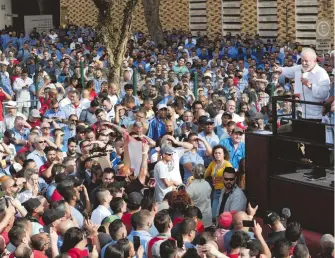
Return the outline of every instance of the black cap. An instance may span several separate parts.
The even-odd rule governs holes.
[[[198,120],[199,125],[205,125],[207,121],[208,117],[206,116],[200,116]]]
[[[41,205],[41,204],[40,200],[36,198],[33,198],[28,200],[23,203],[22,204],[27,211],[28,213],[32,213],[35,209]]]
[[[51,209],[45,211],[42,217],[42,219],[45,224],[45,225],[49,225],[53,223],[55,221],[64,217],[65,216],[65,212],[63,211]]]
[[[141,193],[137,192],[132,192],[128,197],[128,203],[137,205],[141,205],[142,199],[143,199],[143,195]]]
[[[4,132],[4,136],[8,137],[10,141],[11,139],[11,141],[15,140],[15,134],[12,130],[8,129]]]

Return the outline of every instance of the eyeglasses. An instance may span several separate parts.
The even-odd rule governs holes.
[[[228,178],[224,177],[224,180],[227,181],[234,181],[236,179],[234,178]]]

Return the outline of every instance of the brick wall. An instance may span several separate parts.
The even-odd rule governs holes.
[[[189,19],[188,0],[161,0],[160,11],[161,22],[164,29],[170,29],[174,28],[188,30],[189,24]],[[93,26],[97,25],[97,17],[96,19],[98,13],[92,0],[61,0],[61,17],[67,16],[70,22],[77,25],[87,24]],[[133,19],[133,30],[136,31],[140,30],[146,33],[148,32],[145,21],[143,8],[141,0],[139,0],[139,3],[135,11]],[[123,1],[121,0],[116,0],[117,4],[113,10],[114,15],[115,19],[122,19],[122,8],[119,8]]]
[[[173,28],[189,30],[189,0],[161,0],[160,13],[161,21],[163,28],[170,30]],[[92,0],[61,0],[61,16],[63,22],[65,15],[70,22],[79,25],[86,24],[95,26],[97,22],[97,11]],[[288,6],[288,34],[295,39],[296,35],[296,25],[295,0],[277,0],[278,34],[278,41],[283,42],[286,37],[286,3]],[[257,0],[241,0],[240,19],[241,17],[241,32],[253,35],[257,33]],[[207,0],[206,5],[207,29],[207,33],[211,38],[217,33],[222,33],[222,0]],[[319,0],[318,18],[329,19],[332,23],[332,40],[334,40],[334,0],[328,0],[330,6],[324,9],[324,1]],[[143,30],[147,34],[147,29],[144,17],[143,7],[140,0],[139,4],[134,14],[133,31]],[[122,9],[117,6],[113,9],[115,19],[121,19],[122,15]],[[116,0],[119,6],[124,0]]]
[[[286,39],[286,4],[288,5],[288,9],[287,7],[288,13],[288,35],[290,35],[294,40],[296,36],[296,25],[295,0],[291,1],[287,0],[285,1],[277,1],[277,5],[278,25],[278,41],[283,43]]]
[[[255,0],[242,0],[241,3],[241,8],[240,12],[241,18],[241,32],[245,34],[248,33],[251,35],[255,35],[257,32],[257,1]]]
[[[207,34],[210,38],[214,37],[216,33],[222,33],[222,16],[221,12],[222,8],[222,0],[207,0],[206,2],[207,16]]]

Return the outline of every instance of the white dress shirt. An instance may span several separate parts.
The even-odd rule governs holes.
[[[33,80],[31,78],[27,77],[24,81],[22,78],[18,78],[14,81],[13,86],[15,92],[16,90],[16,97],[18,101],[17,105],[19,106],[17,107],[30,107],[31,105],[30,101],[31,99],[30,93],[29,91],[29,87],[33,84]],[[26,86],[27,84],[27,87],[23,87]]]
[[[300,94],[300,100],[302,100],[320,103],[326,100],[329,94],[330,85],[330,81],[329,77],[327,73],[323,68],[316,64],[314,68],[309,72],[304,73],[304,76],[312,85],[311,89],[301,83],[302,73],[302,66],[300,65],[292,67],[282,67],[282,75],[288,78],[295,78],[295,83],[294,94]],[[310,105],[302,105],[302,118],[309,119],[322,119],[322,106]]]
[[[76,114],[79,119],[81,113],[84,108],[82,104],[79,104],[79,106],[77,108],[71,103],[67,105],[62,108],[62,109],[65,113],[65,116],[68,117],[73,114]]]

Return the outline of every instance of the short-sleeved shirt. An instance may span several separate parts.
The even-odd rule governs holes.
[[[162,180],[163,179],[171,180],[172,176],[171,169],[171,165],[169,168],[169,164],[166,164],[162,161],[160,161],[155,165],[154,170],[154,176],[156,181],[155,190],[155,199],[159,202],[161,202],[166,194],[171,191],[172,191],[172,187],[166,187],[166,186]]]
[[[187,163],[191,163],[193,167],[198,164],[204,164],[204,160],[203,159],[197,152],[193,152],[189,151],[190,152],[187,152],[181,157],[180,162],[183,166]],[[190,178],[192,175],[192,171],[190,171],[184,167],[184,174],[183,183],[186,184],[189,177]]]

